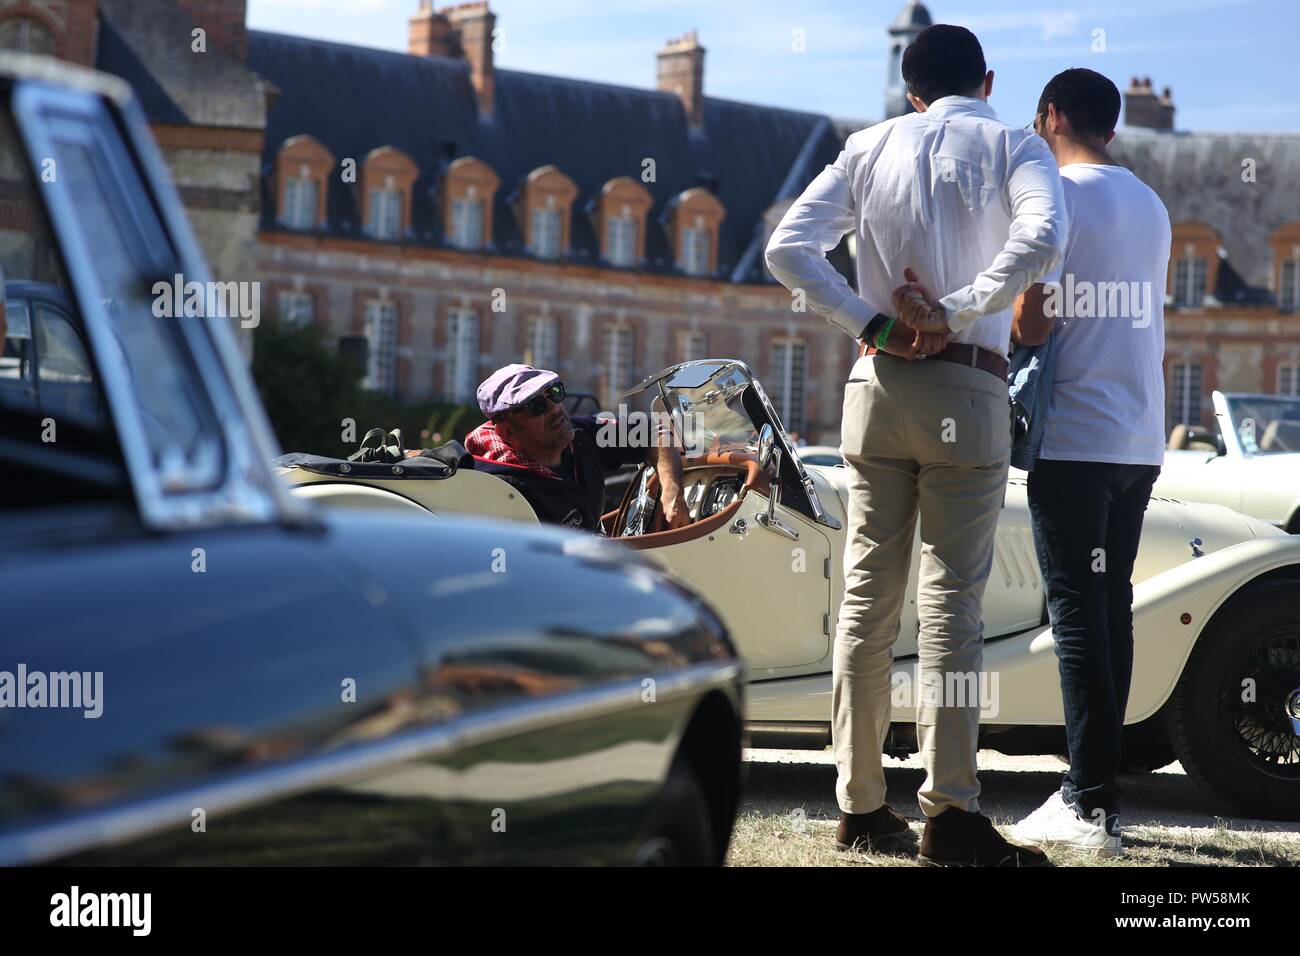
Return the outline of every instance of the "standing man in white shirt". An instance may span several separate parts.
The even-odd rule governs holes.
[[[1121,763],[1121,737],[1133,664],[1132,574],[1146,508],[1164,457],[1163,301],[1172,236],[1167,211],[1158,196],[1129,170],[1115,163],[1106,152],[1119,118],[1121,96],[1113,81],[1089,69],[1071,69],[1054,76],[1041,95],[1035,125],[1060,164],[1070,228],[1061,266],[1027,291],[1016,309],[1013,334],[1018,344],[1037,345],[1052,337],[1055,366],[1050,389],[1038,456],[1028,480],[1028,501],[1059,663],[1070,766],[1059,791],[1013,830],[1014,837],[1040,846],[1065,845],[1112,857],[1121,853],[1118,773]]]
[[[1010,844],[979,811],[976,760],[979,700],[965,692],[980,685],[983,633],[981,607],[1008,470],[1010,427],[1006,379],[1012,305],[1020,293],[1058,263],[1065,235],[1059,174],[1045,142],[1031,132],[1002,124],[986,101],[994,83],[977,38],[965,28],[939,24],[922,31],[903,55],[902,72],[915,112],[850,135],[841,156],[822,172],[788,211],[767,245],[768,267],[786,287],[801,290],[816,311],[868,346],[845,388],[841,451],[852,469],[844,591],[834,647],[832,721],[841,814],[836,844],[897,852],[909,849],[911,835],[905,820],[887,805],[881,752],[890,721],[892,646],[897,638],[919,511],[922,546],[917,600],[921,686],[916,689],[918,741],[926,776],[918,795],[927,822],[919,850],[926,862],[959,865],[1035,865],[1046,861],[1043,853]],[[857,294],[824,257],[850,230],[857,235]]]

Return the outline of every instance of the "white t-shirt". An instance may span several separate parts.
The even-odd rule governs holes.
[[[1168,212],[1159,197],[1129,170],[1118,166],[1079,163],[1061,169],[1069,227],[1062,263],[1041,281],[1058,283],[1049,289],[1049,310],[1054,296],[1059,305],[1054,333],[1055,371],[1040,452],[1046,459],[1158,465],[1164,461],[1165,432],[1163,307],[1171,239]]]

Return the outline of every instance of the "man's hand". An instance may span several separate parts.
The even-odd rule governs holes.
[[[915,271],[911,267],[907,267],[904,272],[905,284],[895,289],[892,295],[892,302],[901,322],[918,332],[950,334],[951,330],[948,325],[944,309],[932,292],[921,282]]]
[[[664,530],[672,530],[686,527],[692,523],[688,505],[683,494],[680,493],[672,497],[661,496]]]
[[[918,332],[896,322],[891,329],[882,351],[912,361],[916,361],[936,353],[946,346],[949,336],[946,332],[935,333],[927,332]]]
[[[660,487],[660,509],[665,529],[670,530],[687,526],[691,523],[689,508],[685,502],[682,453],[676,445],[676,435],[662,420],[657,427],[654,443],[647,451],[646,462],[655,468]],[[652,403],[652,411],[657,407]]]

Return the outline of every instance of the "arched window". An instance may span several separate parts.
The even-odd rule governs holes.
[[[412,186],[418,177],[418,168],[412,160],[399,150],[387,146],[374,149],[366,158],[363,171],[362,190],[364,233],[371,238],[387,241],[398,241],[410,231]]]
[[[1276,266],[1275,280],[1277,284],[1277,299],[1280,310],[1287,312],[1300,312],[1300,222],[1291,222],[1283,225],[1274,230],[1270,238],[1270,242]]]
[[[535,170],[527,176],[521,191],[517,212],[525,233],[526,247],[531,254],[541,258],[552,259],[564,256],[569,248],[570,220],[571,208],[578,191],[572,180],[552,164]]]
[[[1213,296],[1218,274],[1220,240],[1217,233],[1210,225],[1197,221],[1184,221],[1173,224],[1168,292],[1175,307],[1197,309],[1203,307]]]
[[[302,135],[287,140],[281,148],[276,159],[276,177],[279,203],[277,221],[286,228],[312,232],[326,225],[326,208],[327,186],[331,172],[334,168],[334,157],[324,146],[310,136]]]
[[[298,174],[285,183],[283,212],[281,217],[283,224],[293,229],[310,230],[316,228],[320,185],[317,180],[311,177],[309,167],[300,167]]]
[[[606,183],[601,192],[596,212],[598,233],[601,237],[603,258],[610,264],[622,268],[634,267],[644,259],[644,229],[646,217],[653,203],[653,198],[643,185],[630,177],[618,177]]]
[[[30,17],[19,16],[0,20],[0,49],[47,55],[52,55],[55,50],[55,37],[51,30],[40,21]]]
[[[725,210],[720,201],[708,190],[696,187],[685,191],[676,200],[670,219],[670,233],[672,237],[677,268],[691,276],[709,276],[715,271],[717,259],[717,242],[720,224],[725,217]]]
[[[457,159],[448,167],[442,188],[444,199],[444,233],[450,245],[464,250],[478,250],[492,243],[492,210],[495,194],[501,182],[489,166],[473,156],[465,156]]]

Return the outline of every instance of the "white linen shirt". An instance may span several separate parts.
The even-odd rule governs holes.
[[[1030,130],[1012,128],[1000,122],[986,100],[953,95],[936,100],[924,113],[907,114],[853,133],[836,161],[824,169],[787,211],[767,245],[766,258],[773,275],[789,289],[803,289],[808,305],[856,339],[876,312],[895,315],[891,292],[904,283],[904,269],[910,265],[946,308],[953,341],[972,344],[1007,355],[1014,299],[1060,261],[1066,236],[1066,216],[1058,167],[1046,142]],[[851,229],[856,231],[857,293],[825,257]]]

